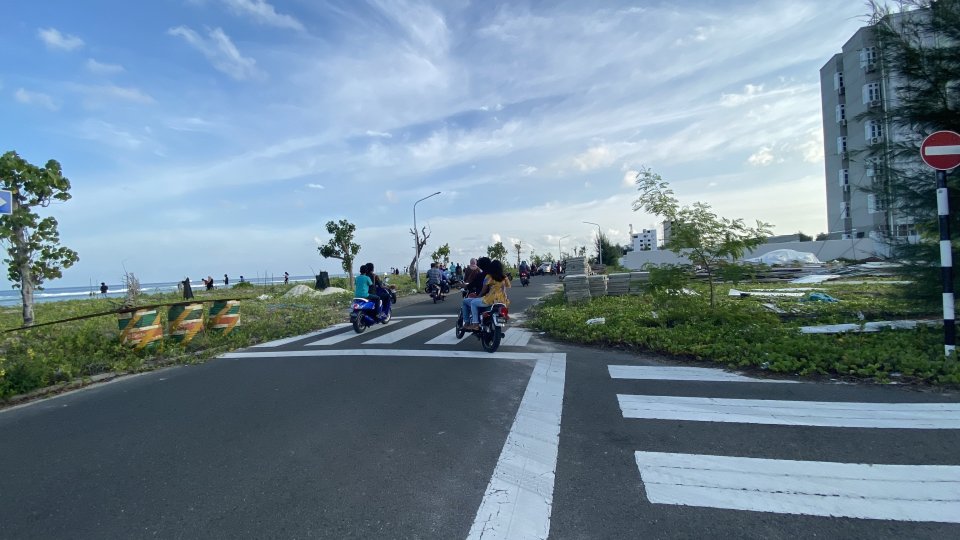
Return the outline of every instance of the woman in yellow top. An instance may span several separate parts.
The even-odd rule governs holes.
[[[468,299],[471,317],[470,322],[473,324],[468,324],[464,326],[464,330],[479,330],[479,307],[488,307],[496,303],[502,303],[509,306],[509,298],[508,300],[506,289],[511,287],[510,281],[504,273],[503,266],[500,260],[495,260],[490,263],[488,274],[484,279],[483,286],[478,298]]]

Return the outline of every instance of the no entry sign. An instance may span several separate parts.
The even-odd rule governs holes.
[[[960,165],[960,134],[952,131],[948,131],[944,130],[933,133],[924,139],[921,145],[921,157],[928,166],[937,170],[950,170]]]

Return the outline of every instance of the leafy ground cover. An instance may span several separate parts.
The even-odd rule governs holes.
[[[945,385],[960,385],[960,365],[955,358],[944,359],[942,327],[922,327],[915,330],[891,330],[872,333],[850,333],[827,335],[800,334],[798,326],[912,318],[937,318],[939,313],[903,297],[890,285],[832,285],[822,290],[841,301],[834,303],[811,302],[793,298],[739,298],[726,296],[731,285],[719,286],[717,307],[711,310],[703,285],[693,285],[700,295],[685,295],[662,292],[620,297],[605,297],[567,305],[558,293],[533,310],[529,324],[559,339],[573,342],[651,351],[738,367],[751,367],[778,373],[802,375],[822,375]],[[736,285],[737,290],[775,288],[766,285]],[[786,313],[778,314],[765,307],[763,303],[772,304]],[[604,324],[587,324],[588,319],[605,318]]]
[[[259,286],[248,284],[211,291],[197,291],[195,300],[201,302],[227,298],[249,297],[241,302],[240,323],[228,336],[202,330],[190,343],[183,346],[165,338],[161,345],[144,351],[136,351],[120,344],[117,316],[113,315],[92,318],[0,334],[0,401],[45,387],[86,379],[102,373],[136,372],[174,363],[195,363],[225,352],[276,339],[298,335],[344,321],[352,293],[344,278],[333,278],[330,285],[347,289],[348,293],[316,297],[309,295],[292,298],[282,296],[295,285]],[[120,308],[120,300],[93,298],[82,300],[36,304],[36,324],[112,310]],[[17,328],[21,323],[20,307],[0,309],[0,329]],[[176,293],[140,296],[138,306],[182,301]],[[411,293],[414,285],[408,276],[391,276],[390,283],[396,285],[400,295]],[[166,308],[159,308],[164,324]]]

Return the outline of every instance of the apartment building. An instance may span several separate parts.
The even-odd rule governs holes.
[[[888,239],[909,240],[917,237],[912,218],[897,211],[895,202],[889,201],[880,192],[887,181],[884,160],[873,157],[880,149],[898,140],[899,134],[887,125],[882,113],[897,100],[893,85],[898,76],[884,69],[874,26],[870,25],[858,30],[820,70],[828,226],[829,239],[872,238],[880,242]],[[890,17],[917,16],[916,11]],[[865,118],[864,113],[877,113]]]

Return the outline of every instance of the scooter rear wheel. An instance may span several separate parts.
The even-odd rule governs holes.
[[[462,312],[458,317],[456,325],[456,329],[455,333],[457,339],[461,339],[464,337],[465,333]]]

